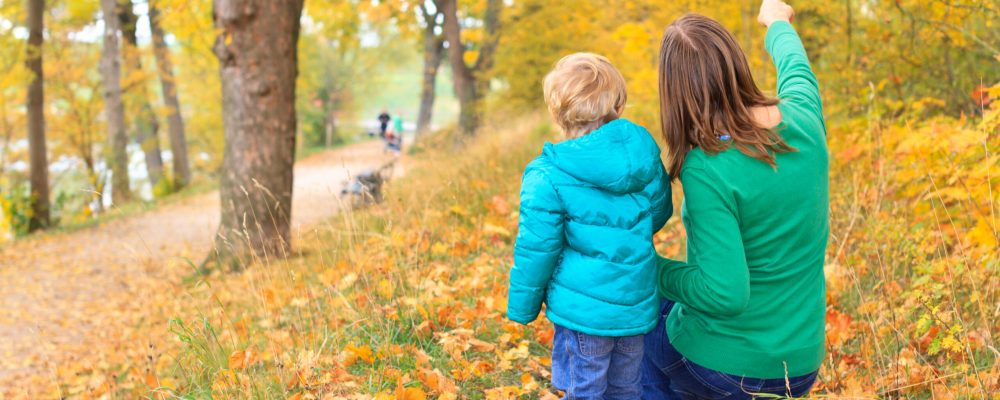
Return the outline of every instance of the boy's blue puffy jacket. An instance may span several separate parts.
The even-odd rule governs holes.
[[[670,183],[660,158],[660,149],[645,128],[619,118],[585,136],[557,144],[546,144],[541,155],[527,165],[522,182],[519,226],[510,278],[507,315],[512,320],[526,324],[536,319],[543,301],[547,304],[546,316],[555,324],[584,333],[603,336],[626,336],[644,334],[652,330],[657,323],[659,300],[656,290],[655,250],[652,244],[652,235],[661,228],[672,213]]]

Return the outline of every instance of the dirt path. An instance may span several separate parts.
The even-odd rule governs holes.
[[[154,353],[157,339],[149,330],[165,331],[165,321],[183,311],[185,291],[182,280],[193,273],[189,260],[197,263],[208,253],[219,218],[218,191],[194,196],[148,212],[111,221],[99,226],[65,234],[54,234],[20,241],[0,249],[0,398],[5,398],[4,393],[25,395],[42,386],[53,386],[80,375],[79,370],[120,361],[121,353],[140,347]],[[315,155],[296,164],[293,209],[293,238],[305,229],[337,213],[340,207],[338,196],[343,182],[349,176],[387,161],[379,142],[370,141]],[[137,347],[135,341],[150,341]]]

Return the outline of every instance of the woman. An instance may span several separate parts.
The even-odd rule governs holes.
[[[660,259],[658,285],[665,300],[659,328],[645,337],[644,398],[723,399],[751,398],[762,393],[797,397],[808,393],[824,356],[825,286],[823,268],[828,232],[828,159],[819,88],[800,40],[790,23],[794,10],[779,0],[764,0],[758,20],[768,27],[765,43],[778,69],[777,99],[767,97],[756,87],[745,57],[732,35],[716,22],[703,16],[687,15],[670,24],[665,33],[660,54],[660,87],[662,130],[669,148],[669,176],[680,178],[684,191],[683,220],[688,236],[687,262]]]

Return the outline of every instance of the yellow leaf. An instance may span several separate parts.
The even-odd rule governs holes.
[[[986,217],[978,219],[975,226],[968,234],[972,241],[980,245],[985,249],[996,249],[997,243],[997,239]]]
[[[441,242],[436,242],[436,243],[432,245],[431,250],[432,254],[440,256],[446,254],[448,250],[448,246]]]
[[[475,50],[468,50],[463,54],[463,58],[466,64],[471,64],[475,63],[478,58],[479,53]]]
[[[505,228],[500,226],[489,223],[485,223],[482,229],[483,232],[487,234],[495,234],[504,237],[511,237],[511,232]]]
[[[239,350],[235,351],[229,356],[228,365],[231,370],[242,370],[252,365],[256,361],[257,353],[251,349],[244,350]]]
[[[352,286],[358,278],[357,274],[352,272],[346,275],[342,278],[337,286],[338,290],[344,290]]]
[[[218,390],[224,390],[234,385],[237,381],[235,374],[232,370],[227,369],[219,372],[215,379],[213,383],[213,389]]]
[[[429,314],[425,307],[424,306],[420,304],[416,304],[415,306],[422,319],[426,320],[429,318]]]
[[[476,352],[490,352],[494,350],[496,346],[494,344],[483,341],[478,339],[472,338],[468,342]]]
[[[353,364],[355,360],[360,359],[371,365],[374,361],[373,349],[367,345],[357,346],[353,344],[348,344],[345,348],[348,358],[350,362],[345,360],[345,364],[348,365]]]
[[[954,200],[961,200],[969,198],[969,192],[965,189],[954,187],[946,187],[933,192],[929,193],[925,196],[925,199],[937,199],[940,197],[943,201]]]
[[[453,214],[465,217],[467,217],[470,215],[469,211],[465,208],[461,206],[457,205],[455,205],[449,208],[449,212],[453,213]]]

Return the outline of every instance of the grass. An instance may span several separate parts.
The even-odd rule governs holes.
[[[403,178],[390,184],[384,204],[345,212],[295,239],[296,255],[282,260],[262,260],[238,273],[218,273],[195,279],[188,288],[191,314],[172,320],[171,331],[178,341],[154,372],[156,385],[136,384],[132,392],[152,397],[212,398],[493,399],[554,397],[548,386],[552,328],[544,319],[524,327],[504,319],[507,278],[517,219],[517,196],[522,168],[554,133],[540,118],[527,118],[482,132],[477,139],[459,148],[449,134],[423,138]],[[998,146],[996,128],[967,121],[943,119],[916,124],[839,121],[831,125],[831,239],[828,251],[827,357],[813,394],[824,398],[988,398],[1000,392],[997,340],[1000,329],[1000,263],[996,248],[996,159],[989,150]],[[662,255],[682,253],[684,233],[675,217],[654,239]]]
[[[489,390],[514,390],[529,378],[540,391],[547,372],[547,348],[543,345],[531,344],[536,333],[504,320],[506,273],[517,215],[511,207],[524,163],[535,154],[542,139],[552,133],[532,118],[501,134],[491,134],[459,154],[425,151],[403,179],[391,184],[383,205],[344,214],[297,241],[298,257],[256,265],[233,277],[215,275],[199,283],[214,300],[193,319],[174,321],[173,331],[184,345],[170,374],[181,392],[194,397],[282,398],[314,392],[345,395],[356,393],[459,395],[479,399]],[[431,148],[453,142],[451,138],[427,138],[420,145]],[[534,364],[536,373],[527,375],[518,363]],[[237,369],[232,367],[248,353],[252,362]],[[550,328],[538,323],[538,335],[551,337]]]
[[[120,205],[113,205],[100,214],[87,219],[81,222],[64,223],[34,234],[16,238],[10,241],[0,242],[0,248],[28,238],[40,236],[54,236],[72,233],[111,222],[123,218],[143,213],[161,207],[179,203],[198,195],[204,194],[218,189],[218,182],[214,179],[196,179],[189,185],[176,192],[164,197],[160,197],[150,201],[136,200]],[[356,136],[337,143],[330,147],[320,145],[316,146],[306,146],[296,153],[296,162],[323,152],[362,142],[371,139],[364,136]]]
[[[102,213],[82,222],[61,224],[40,233],[45,235],[54,234],[63,234],[75,232],[92,227],[97,226],[122,218],[152,210],[156,208],[177,203],[198,195],[217,189],[217,182],[206,180],[195,180],[189,185],[165,197],[157,198],[151,201],[135,200],[121,205],[113,204]]]

